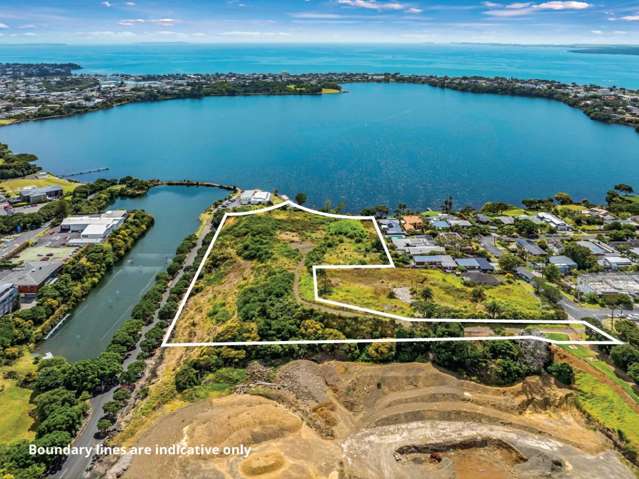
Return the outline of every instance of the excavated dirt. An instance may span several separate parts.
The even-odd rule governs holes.
[[[458,379],[427,364],[366,365],[359,363],[294,361],[280,368],[274,376],[254,366],[255,383],[241,386],[238,393],[222,398],[194,403],[159,419],[140,435],[137,445],[150,446],[171,444],[252,447],[249,456],[235,455],[209,457],[141,456],[122,458],[121,464],[131,461],[123,477],[285,479],[323,478],[328,479],[507,479],[560,478],[589,479],[630,479],[634,477],[602,435],[589,428],[574,407],[570,390],[558,388],[548,380],[532,377],[515,386],[503,388],[489,387]]]

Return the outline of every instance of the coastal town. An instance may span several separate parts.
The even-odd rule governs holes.
[[[633,127],[639,130],[639,91],[620,87],[605,87],[590,85],[568,84],[550,80],[476,77],[441,77],[429,75],[404,75],[396,73],[375,74],[361,73],[311,73],[307,74],[271,73],[242,74],[238,73],[141,75],[83,73],[79,64],[5,64],[0,66],[0,126],[30,120],[74,115],[129,103],[184,98],[201,98],[207,96],[264,95],[317,95],[347,91],[343,86],[352,83],[400,83],[421,84],[467,92],[544,98],[559,101],[582,111],[594,120]]]

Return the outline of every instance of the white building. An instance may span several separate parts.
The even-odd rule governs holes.
[[[241,193],[240,198],[240,205],[250,205],[267,204],[271,202],[272,197],[271,193],[259,190],[246,190]]]
[[[570,231],[570,226],[560,218],[555,215],[551,213],[543,212],[537,214],[538,218],[548,224],[556,230],[559,231]]]
[[[80,233],[80,238],[75,238],[69,241],[69,244],[75,245],[90,243],[97,243],[102,241],[118,228],[120,227],[126,218],[127,214],[126,210],[112,210],[99,215],[71,216],[64,219],[60,226],[61,232]]]

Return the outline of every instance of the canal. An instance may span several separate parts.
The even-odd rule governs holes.
[[[50,338],[38,346],[37,352],[43,354],[50,352],[73,361],[95,357],[106,349],[112,337],[122,322],[129,318],[133,308],[152,284],[156,274],[164,269],[170,261],[183,238],[197,229],[200,213],[215,201],[227,195],[227,191],[209,188],[163,186],[151,189],[145,197],[120,199],[112,205],[109,209],[144,209],[155,217],[155,224],[122,261],[116,265],[101,283]]]

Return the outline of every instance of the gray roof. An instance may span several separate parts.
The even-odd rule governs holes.
[[[58,186],[45,186],[47,187],[42,187],[23,190],[21,191],[21,195],[26,196],[37,196],[39,195],[63,191],[62,187]]]
[[[549,262],[557,266],[562,266],[577,267],[577,264],[569,257],[562,255],[558,255],[560,256],[553,256],[549,258]]]
[[[22,267],[12,270],[8,275],[3,278],[4,283],[5,282],[13,283],[19,286],[40,286],[58,270],[63,266],[63,262],[59,261],[35,261],[25,263]]]
[[[461,267],[470,268],[479,268],[480,266],[478,262],[477,262],[475,258],[455,258],[455,262]]]
[[[543,249],[533,242],[525,239],[517,239],[516,242],[518,246],[519,246],[527,252],[535,256],[543,256],[547,254]]]

